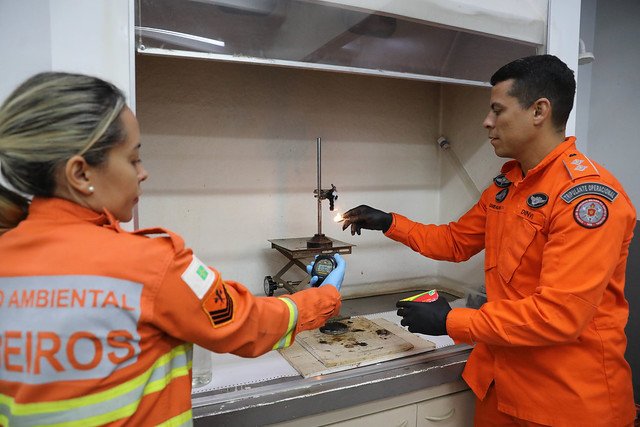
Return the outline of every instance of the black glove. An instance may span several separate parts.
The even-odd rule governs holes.
[[[361,234],[361,229],[379,230],[385,232],[388,230],[392,223],[393,218],[391,214],[375,209],[365,205],[361,205],[351,209],[342,215],[344,220],[342,228],[344,230],[351,225],[351,235]]]
[[[401,326],[407,326],[410,332],[420,333],[428,335],[447,335],[446,324],[447,315],[451,309],[450,304],[442,297],[440,297],[432,302],[397,301],[396,305],[398,308],[397,315],[403,317],[401,321]]]

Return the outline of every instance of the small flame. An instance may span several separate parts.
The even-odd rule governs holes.
[[[338,212],[334,218],[333,217],[334,222],[340,222],[344,220],[343,215]]]

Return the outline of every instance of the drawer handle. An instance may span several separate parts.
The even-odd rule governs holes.
[[[398,426],[399,427],[408,427],[408,422],[407,420],[403,420]]]
[[[428,417],[430,416],[425,417],[426,420],[435,422],[442,421],[446,420],[452,417],[455,413],[455,408],[452,408],[448,413],[442,416],[434,416]]]

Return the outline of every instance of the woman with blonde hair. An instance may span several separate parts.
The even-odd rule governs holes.
[[[76,74],[48,72],[36,75],[17,88],[0,107],[0,164],[5,183],[0,181],[0,349],[0,425],[106,425],[191,425],[191,342],[215,352],[255,357],[271,350],[289,346],[298,332],[319,327],[340,309],[340,288],[345,269],[344,260],[336,254],[337,267],[320,286],[282,297],[255,297],[241,284],[223,279],[218,271],[199,260],[176,233],[157,228],[127,232],[120,227],[120,221],[129,221],[141,192],[140,184],[149,176],[141,162],[138,123],[120,90],[99,78]]]

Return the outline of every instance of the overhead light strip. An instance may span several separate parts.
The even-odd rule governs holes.
[[[225,46],[225,42],[219,40],[197,36],[195,35],[162,29],[150,27],[136,26],[135,29],[140,33],[151,37],[158,36],[164,40],[173,38],[194,41],[207,44],[212,45],[223,47]]]

